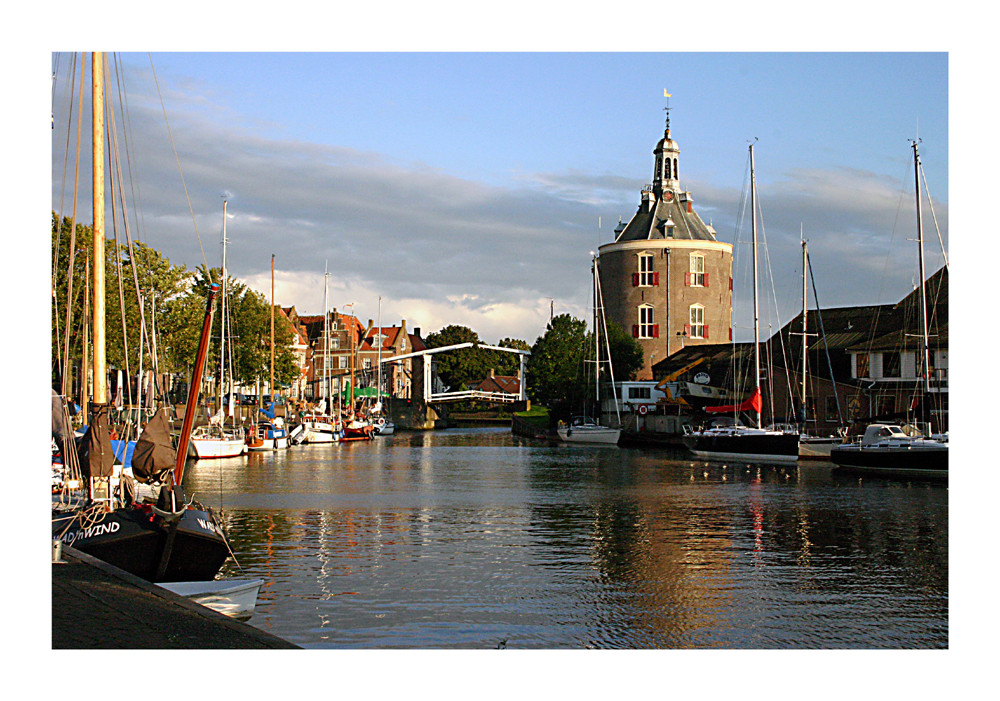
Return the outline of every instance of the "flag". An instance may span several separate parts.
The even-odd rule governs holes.
[[[670,93],[669,94],[665,88],[664,90],[664,97],[668,97],[668,98],[672,96]]]

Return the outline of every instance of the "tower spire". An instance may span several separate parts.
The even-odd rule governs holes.
[[[654,149],[655,164],[653,178],[653,191],[657,197],[661,197],[665,191],[677,192],[680,188],[678,170],[679,147],[670,135],[670,108],[669,103],[670,93],[664,90],[664,96],[667,100],[667,106],[663,109],[666,113],[665,134]]]
[[[665,137],[669,138],[670,134],[670,108],[669,99],[672,95],[664,88],[664,97],[667,98],[667,104],[664,110],[666,114],[665,127]]]

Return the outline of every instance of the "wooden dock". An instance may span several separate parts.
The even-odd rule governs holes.
[[[280,638],[199,605],[70,547],[63,547],[62,562],[52,563],[52,649],[293,649],[299,647]]]

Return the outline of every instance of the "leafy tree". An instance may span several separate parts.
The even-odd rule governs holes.
[[[226,335],[227,374],[231,357],[233,381],[239,384],[252,384],[260,380],[267,380],[270,375],[270,330],[271,308],[263,295],[250,289],[238,281],[227,276],[226,285],[226,303],[229,326]],[[291,331],[283,325],[275,323],[275,384],[289,384],[298,372],[293,353],[288,347],[292,340]],[[221,345],[222,324],[221,303],[220,298],[213,321],[212,341],[206,372],[218,378],[221,367],[219,356]],[[194,294],[202,300],[206,299],[211,281],[221,281],[221,268],[206,269],[200,265],[193,288]]]
[[[643,366],[643,349],[636,339],[626,332],[615,321],[607,320],[608,343],[610,347],[612,369],[615,381],[622,381],[634,379],[635,375]]]
[[[491,366],[498,375],[514,376],[518,374],[520,367],[520,356],[515,354],[498,351],[488,351],[491,355]],[[520,339],[508,338],[503,338],[496,345],[500,347],[530,351],[532,347],[526,342]]]
[[[488,374],[494,352],[477,347],[472,347],[434,355],[438,376],[445,385],[453,389],[466,388],[484,379]],[[437,348],[469,342],[476,344],[482,343],[478,334],[470,328],[459,325],[449,325],[427,336],[424,343],[430,348]]]
[[[533,401],[549,407],[555,417],[569,412],[573,404],[581,403],[586,393],[585,376],[583,370],[583,363],[587,349],[586,323],[567,314],[563,314],[553,318],[546,328],[546,332],[534,342],[528,362],[529,390]]]

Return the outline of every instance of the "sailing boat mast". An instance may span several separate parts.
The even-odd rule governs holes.
[[[592,278],[593,312],[594,345],[595,349],[594,359],[595,381],[595,401],[597,405],[595,420],[599,420],[601,412],[600,404],[599,381],[600,362],[599,357],[598,308],[596,260],[596,254],[592,254]]]
[[[922,371],[925,395],[929,394],[930,390],[929,365],[929,344],[925,279],[925,266],[922,230],[922,213],[920,187],[920,175],[921,165],[918,150],[918,141],[914,140],[912,146],[914,155],[915,177],[916,215],[920,285],[920,301],[922,332],[922,349],[921,353]]]
[[[801,241],[802,249],[802,264],[803,268],[802,287],[802,375],[801,398],[802,413],[803,423],[806,419],[807,385],[807,350],[808,346],[807,331],[807,278],[806,280],[808,261],[807,244],[803,237]]]
[[[271,307],[270,330],[270,372],[269,387],[272,403],[275,402],[274,377],[274,323],[275,319],[274,308],[274,263],[275,257],[272,253],[271,268]]]
[[[382,380],[381,369],[381,353],[382,349],[381,326],[381,296],[378,297],[377,320],[377,328],[375,338],[378,344],[377,363],[376,403],[376,405],[381,412],[381,384]]]
[[[227,299],[227,237],[226,233],[227,217],[227,200],[223,199],[224,208],[223,217],[222,242],[222,267],[221,278],[222,290],[220,320],[220,370],[218,391],[219,401],[219,409],[222,409],[223,401],[223,387],[225,383],[225,348],[227,313],[226,305]],[[230,397],[233,390],[230,386]],[[222,422],[224,425],[224,416]]]
[[[330,392],[328,372],[329,372],[329,323],[328,300],[328,280],[329,274],[327,265],[325,262],[324,277],[324,348],[323,371],[323,390],[325,395],[324,408],[324,413],[332,415],[332,397]]]
[[[758,265],[757,244],[757,200],[753,143],[749,145],[750,165],[751,205],[752,255],[752,259],[754,335],[754,356],[755,387],[758,392],[761,384],[760,362],[759,315],[757,270]],[[761,428],[761,412],[756,410],[756,427]]]
[[[93,403],[98,406],[107,404],[105,333],[105,284],[104,183],[104,147],[103,52],[92,52],[92,127],[93,149],[92,167],[93,243],[92,292],[93,297],[92,314],[93,352]]]

